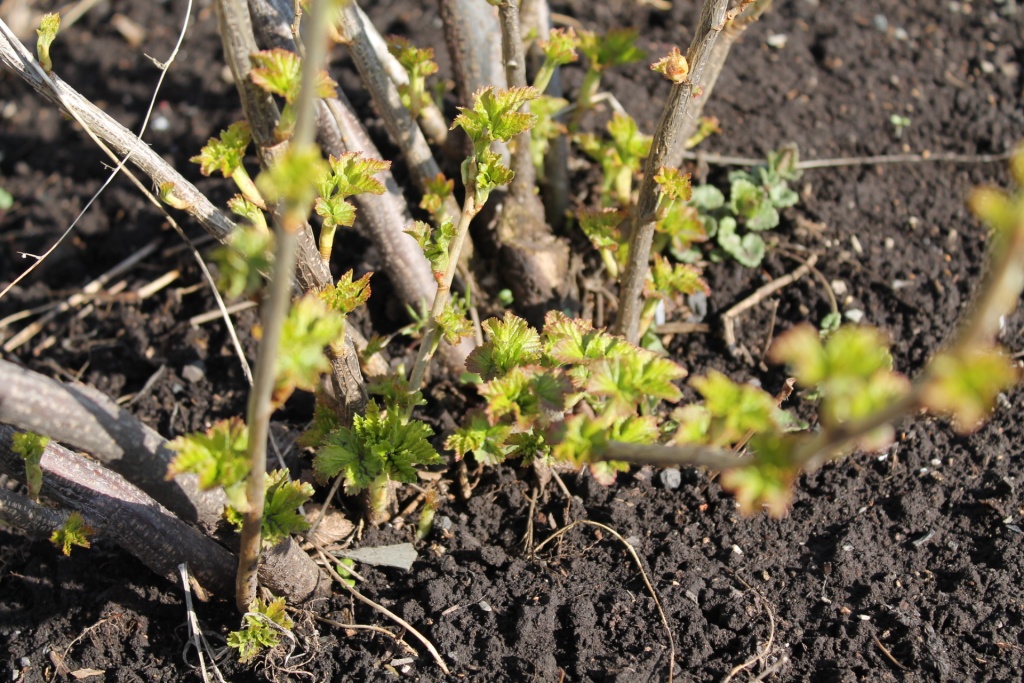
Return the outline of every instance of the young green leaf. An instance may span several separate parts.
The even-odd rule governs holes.
[[[430,213],[437,223],[442,223],[448,216],[444,206],[448,198],[452,196],[454,188],[454,181],[446,178],[443,173],[439,173],[427,183],[427,187],[420,202],[419,207]]]
[[[612,67],[640,61],[646,58],[646,53],[635,45],[638,35],[637,29],[621,28],[623,29],[612,29],[601,38],[592,32],[586,31],[580,32],[578,50],[587,57],[590,62],[589,69],[600,72]]]
[[[329,433],[341,428],[343,424],[336,410],[332,409],[322,395],[318,394],[314,406],[314,412],[312,421],[296,442],[300,446],[306,448],[317,448],[323,443]]]
[[[167,448],[178,453],[168,467],[168,479],[185,472],[198,475],[200,489],[206,490],[219,486],[223,487],[231,506],[239,510],[248,510],[245,494],[245,480],[250,470],[250,462],[248,456],[248,431],[244,422],[237,417],[217,422],[205,432],[197,432],[179,437],[167,443]]]
[[[567,399],[572,387],[567,378],[556,370],[535,367],[514,367],[503,376],[484,383],[477,388],[480,395],[487,400],[486,412],[492,424],[509,421],[518,427],[524,429],[538,423],[546,423],[561,417],[567,407]]]
[[[250,79],[260,88],[270,93],[282,97],[288,104],[292,104],[298,96],[301,83],[302,60],[296,53],[280,48],[255,53],[250,56],[251,65]],[[328,76],[326,71],[319,70],[316,83],[316,97],[321,98],[336,98],[336,83]]]
[[[266,603],[257,597],[248,606],[249,611],[244,617],[245,628],[229,633],[227,641],[228,645],[237,650],[241,663],[252,661],[262,650],[276,647],[280,642],[282,631],[290,631],[294,626],[294,622],[287,616],[285,599],[281,597]]]
[[[601,250],[616,251],[622,244],[622,237],[619,227],[626,218],[626,213],[622,210],[611,208],[596,210],[581,210],[578,215],[580,227],[596,249]]]
[[[658,174],[654,178],[662,194],[670,200],[688,201],[692,198],[691,174],[687,173],[682,173],[679,169],[670,167],[661,167]]]
[[[325,347],[342,339],[345,324],[344,315],[328,308],[326,303],[315,294],[308,294],[293,304],[282,326],[279,350],[275,364],[275,375],[276,379],[274,395],[276,405],[282,405],[295,389],[314,390],[320,375],[330,371],[330,365],[323,351]]]
[[[473,323],[467,316],[468,306],[465,299],[454,297],[446,302],[442,312],[435,318],[442,337],[447,343],[453,346],[458,345],[462,338],[472,336],[474,332]]]
[[[751,437],[749,447],[753,454],[752,462],[742,467],[724,471],[721,476],[722,486],[734,494],[742,512],[747,515],[757,514],[764,506],[773,517],[782,518],[788,510],[792,497],[792,487],[799,470],[791,461],[789,454],[793,452],[795,443],[794,437],[770,433]]]
[[[748,230],[757,231],[772,229],[778,225],[780,218],[777,210],[773,205],[768,194],[764,189],[745,179],[739,178],[732,181],[730,191],[730,202],[729,207],[735,216],[745,219],[744,225]]]
[[[24,461],[26,481],[29,491],[29,497],[38,502],[42,482],[43,474],[40,464],[42,455],[50,441],[49,437],[42,436],[31,432],[18,432],[12,436],[12,450],[19,455]]]
[[[958,352],[943,352],[931,360],[928,366],[930,380],[924,394],[924,402],[927,408],[934,412],[951,416],[957,433],[967,434],[978,428],[991,411],[1000,392],[1010,389],[1019,381],[1020,375],[1018,368],[997,348],[979,348]]]
[[[577,135],[577,140],[582,150],[601,165],[603,174],[602,196],[605,201],[613,200],[623,207],[628,206],[631,202],[633,175],[639,171],[643,160],[648,155],[653,138],[640,133],[635,120],[631,117],[616,113],[607,126],[610,140],[591,134]]]
[[[540,336],[526,321],[507,311],[503,320],[492,318],[482,323],[482,327],[489,340],[471,352],[466,362],[467,371],[480,374],[486,381],[505,374],[514,367],[531,365],[540,361],[542,350]]]
[[[263,516],[261,526],[261,542],[264,549],[272,548],[290,536],[305,531],[310,525],[297,509],[311,498],[314,492],[312,485],[304,482],[292,481],[286,469],[279,469],[268,473],[265,480],[265,498]],[[242,514],[234,508],[227,508],[225,516],[231,524],[240,530],[243,522]]]
[[[284,155],[276,163],[265,170],[257,177],[256,186],[268,202],[275,203],[286,200],[290,203],[292,215],[285,215],[286,225],[290,221],[295,224],[304,222],[311,207],[317,196],[317,183],[324,175],[327,165],[320,153],[319,147],[315,145],[298,146],[290,144]]]
[[[56,13],[45,13],[42,18],[39,27],[37,30],[37,55],[40,65],[47,74],[52,73],[53,68],[49,50],[52,43],[55,39],[59,30],[60,24],[60,15]]]
[[[604,330],[595,330],[589,320],[579,319],[571,319],[559,311],[550,311],[546,314],[543,335],[545,346],[545,364],[555,365],[562,364],[586,364],[604,359],[618,357],[629,353],[636,349],[622,338],[608,333]]]
[[[460,460],[471,453],[478,463],[486,465],[498,465],[506,459],[506,441],[511,433],[511,426],[499,423],[493,425],[482,411],[476,409],[469,416],[467,421],[446,439],[444,447],[455,452],[456,460]]]
[[[586,387],[587,392],[607,400],[606,410],[611,414],[624,417],[634,414],[638,406],[649,407],[651,399],[675,402],[682,398],[682,391],[673,382],[686,376],[686,371],[674,362],[642,349],[636,349],[633,353],[629,353],[595,363],[591,367],[591,375]]]
[[[556,68],[578,60],[576,49],[579,43],[579,39],[573,28],[563,29],[551,29],[548,40],[539,42],[538,45],[544,54],[544,60],[535,77],[533,85],[539,92],[544,92],[548,86]]]
[[[651,293],[668,299],[672,299],[679,295],[686,296],[701,292],[710,296],[710,289],[701,272],[697,267],[689,264],[671,263],[659,254],[655,254],[653,268],[650,270],[654,292]]]
[[[445,218],[435,230],[429,224],[422,221],[417,221],[404,232],[414,238],[420,246],[431,265],[432,272],[436,280],[440,282],[449,265],[449,253],[450,243],[455,235],[455,226],[450,218]]]
[[[317,294],[329,309],[345,316],[353,311],[361,305],[365,304],[371,294],[371,290],[369,282],[373,272],[367,273],[357,280],[353,279],[353,271],[350,269],[339,278],[336,284],[329,285]]]
[[[270,272],[272,261],[273,233],[251,226],[243,226],[236,229],[230,236],[227,244],[217,248],[212,252],[211,257],[218,266],[218,289],[229,299],[252,294],[259,290],[263,281],[263,273]]]
[[[251,140],[251,134],[249,124],[243,120],[230,125],[226,130],[221,131],[220,137],[211,137],[198,155],[191,158],[192,162],[200,165],[200,171],[205,177],[219,172],[226,178],[230,178],[237,168],[241,166],[243,161],[246,150]]]
[[[473,97],[474,103],[472,108],[459,107],[460,114],[455,118],[451,128],[462,127],[474,143],[474,154],[479,155],[494,141],[507,141],[530,128],[537,119],[534,115],[517,111],[524,104],[536,98],[541,94],[534,88],[527,87],[496,90],[492,87],[486,87],[476,92]]]
[[[65,521],[62,527],[54,531],[50,538],[51,543],[61,550],[65,556],[70,556],[72,545],[88,549],[91,545],[88,537],[94,533],[93,529],[87,526],[81,514],[77,512],[72,512]]]
[[[724,216],[718,221],[717,232],[717,240],[720,247],[742,265],[751,268],[757,267],[764,258],[766,251],[765,241],[756,233],[746,233],[742,237],[736,233],[737,225],[736,220],[731,216]]]
[[[235,194],[227,203],[229,209],[234,214],[246,219],[249,223],[263,232],[269,232],[265,215],[259,207],[244,196],[240,194]]]
[[[691,383],[705,398],[704,406],[708,413],[707,444],[725,447],[738,443],[750,433],[763,433],[779,429],[778,409],[772,396],[760,388],[747,384],[738,384],[720,372],[710,371],[706,376],[694,378]],[[677,433],[677,441],[686,435]],[[702,419],[699,415],[687,416]]]

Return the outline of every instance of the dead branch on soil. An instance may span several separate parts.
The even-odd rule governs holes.
[[[735,327],[735,321],[738,316],[756,305],[768,297],[800,279],[810,271],[816,263],[818,256],[813,254],[793,272],[775,279],[759,288],[743,300],[734,305],[722,314],[723,332],[724,339],[729,349],[734,350],[736,346]]]
[[[587,520],[577,520],[559,530],[532,549],[534,554],[552,540],[559,538],[573,528],[579,525],[588,525],[605,531],[613,535],[627,550],[638,568],[645,586],[653,599],[666,632],[669,643],[669,671],[668,682],[672,683],[674,675],[675,641],[672,630],[656,591],[650,581],[641,560],[632,545],[615,530],[603,524]]]

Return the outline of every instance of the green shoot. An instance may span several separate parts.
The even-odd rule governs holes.
[[[467,298],[455,296],[449,300],[440,314],[435,319],[440,335],[449,345],[456,346],[463,338],[472,336],[474,332],[472,322],[467,317],[469,306]]]
[[[330,261],[335,233],[338,226],[350,227],[355,221],[356,207],[345,200],[349,197],[364,193],[380,195],[386,191],[385,185],[372,175],[390,169],[390,162],[365,157],[358,153],[347,153],[337,157],[330,157],[329,162],[330,171],[322,175],[317,184],[318,198],[315,205],[315,210],[323,219],[319,244],[320,252],[324,261]]]
[[[72,545],[88,549],[91,545],[88,538],[94,531],[85,522],[81,514],[77,512],[71,512],[62,527],[54,531],[50,538],[51,543],[61,550],[65,556],[70,556]]]
[[[173,182],[161,182],[158,187],[158,195],[160,200],[169,206],[179,210],[187,211],[192,207],[189,203],[175,195],[174,192],[175,186]]]
[[[324,445],[320,447],[314,460],[314,471],[322,482],[343,473],[346,492],[352,494],[364,491],[368,492],[371,521],[385,518],[390,500],[390,481],[413,483],[417,480],[417,466],[440,463],[442,459],[427,439],[434,433],[423,422],[406,422],[398,411],[382,412],[376,402],[371,399],[364,416],[355,415],[351,428],[343,427],[329,434]]]
[[[219,269],[217,287],[228,299],[252,295],[261,288],[263,280],[262,273],[269,272],[272,261],[273,234],[263,229],[242,226],[235,230],[228,239],[228,243],[214,250],[211,256]]]
[[[538,363],[541,359],[542,349],[540,335],[523,320],[510,312],[506,312],[503,320],[489,319],[480,325],[489,340],[472,351],[466,361],[466,370],[477,373],[486,381],[507,373],[514,368]]]
[[[267,92],[282,97],[285,102],[276,133],[279,140],[285,140],[291,137],[295,127],[296,119],[295,104],[300,92],[302,60],[296,53],[280,48],[258,52],[250,56],[251,64],[250,79],[259,87]],[[315,84],[315,97],[322,99],[336,97],[336,83],[328,76],[326,71],[320,69]]]
[[[244,156],[251,139],[251,132],[247,121],[233,123],[228,129],[221,131],[220,137],[211,137],[199,154],[191,158],[192,162],[200,165],[200,171],[205,177],[219,172],[226,178],[231,178],[247,200],[261,209],[267,208],[263,198],[243,165]]]
[[[350,558],[341,558],[335,568],[336,571],[344,583],[353,589],[357,582],[355,577],[351,570],[353,570],[355,566],[355,561]]]
[[[408,109],[414,118],[418,117],[422,108],[430,104],[431,100],[425,86],[427,76],[434,74],[438,71],[438,65],[433,61],[434,55],[434,48],[416,48],[407,39],[400,37],[392,37],[388,39],[388,51],[393,55],[407,72],[409,77],[409,84],[398,88],[404,106]]]
[[[450,218],[445,218],[436,229],[422,221],[417,221],[405,231],[417,241],[431,265],[431,269],[435,279],[440,282],[449,268],[449,250],[451,241],[455,235],[455,226]]]
[[[248,431],[244,422],[237,418],[219,421],[206,431],[181,436],[167,443],[167,447],[178,454],[168,466],[167,478],[186,473],[197,474],[200,489],[207,490],[220,486],[224,489],[230,505],[239,510],[249,509],[245,494],[245,479],[250,469],[247,453],[248,441]]]
[[[1014,387],[1020,378],[1020,372],[1007,356],[996,348],[978,348],[958,352],[945,352],[933,358],[929,365],[931,380],[925,391],[924,403],[931,412],[952,416],[954,429],[959,433],[964,434],[975,431],[992,411],[999,393]]]
[[[256,184],[263,196],[271,203],[282,202],[286,204],[282,214],[282,224],[286,230],[293,233],[305,226],[309,211],[317,196],[319,182],[326,176],[329,167],[328,162],[324,161],[316,144],[302,146],[291,144],[278,162],[259,174]]]
[[[550,148],[551,140],[568,134],[568,128],[555,117],[569,106],[569,102],[565,99],[543,95],[531,103],[531,113],[537,117],[537,122],[530,132],[530,142],[531,160],[537,175],[538,181],[543,182],[545,178],[545,166],[544,161]]]
[[[366,303],[371,294],[371,290],[369,282],[373,273],[368,272],[357,280],[353,279],[353,273],[351,269],[340,277],[334,285],[330,285],[320,292],[319,296],[329,309],[346,316],[360,306]]]
[[[602,195],[602,203],[606,206],[616,205],[622,208],[628,208],[632,202],[632,191],[634,175],[640,171],[642,162],[649,152],[652,138],[640,133],[635,120],[631,117],[616,113],[606,127],[611,139],[606,139],[593,134],[584,134],[577,136],[577,142],[585,153],[600,164],[603,172]]]
[[[578,215],[579,225],[594,247],[599,253],[608,275],[614,280],[618,279],[620,271],[620,265],[623,261],[628,244],[624,239],[620,227],[626,219],[625,212],[618,209],[607,208],[595,211],[581,210]]]
[[[227,642],[229,646],[237,650],[241,663],[252,661],[262,650],[276,647],[280,642],[282,632],[290,631],[295,625],[286,612],[285,598],[277,598],[267,603],[256,597],[248,606],[248,611],[244,616],[244,629],[229,633]]]
[[[52,73],[53,67],[50,55],[50,47],[57,35],[60,25],[60,15],[56,13],[48,13],[43,15],[37,33],[37,54],[38,60],[45,73],[49,74]]]
[[[593,101],[600,87],[600,80],[603,72],[612,67],[640,61],[646,58],[646,53],[635,45],[638,35],[636,29],[611,29],[604,37],[598,37],[594,32],[582,31],[579,35],[578,50],[588,58],[588,67],[580,88],[570,129],[574,131],[578,128],[583,116],[594,107]]]
[[[29,491],[29,497],[38,502],[42,482],[43,474],[40,463],[43,454],[50,441],[49,437],[42,436],[31,432],[20,432],[14,434],[12,438],[12,448],[14,452],[21,456],[25,464],[26,481]]]
[[[344,314],[331,309],[316,294],[308,294],[293,304],[282,326],[279,351],[275,360],[275,380],[273,399],[275,405],[282,406],[296,389],[311,391],[316,387],[320,375],[330,371],[329,361],[323,352],[324,348],[341,340],[345,327]]]
[[[454,181],[446,178],[442,173],[438,173],[436,177],[428,183],[427,189],[422,198],[419,207],[430,213],[436,223],[440,225],[448,216],[445,206],[446,201],[452,196],[454,188]]]
[[[694,148],[706,139],[712,135],[721,133],[720,121],[715,117],[709,117],[705,116],[700,118],[698,127],[696,132],[686,140],[685,147],[688,150]]]
[[[239,194],[232,197],[227,204],[232,213],[245,219],[253,226],[263,232],[269,232],[269,229],[264,212],[257,206],[242,195]]]
[[[436,491],[432,490],[428,490],[425,495],[422,509],[417,523],[416,534],[417,540],[422,541],[426,540],[432,531],[434,518],[438,503],[438,497]]]
[[[310,525],[297,509],[308,501],[314,493],[313,485],[303,482],[292,481],[287,470],[281,469],[268,473],[264,483],[266,489],[261,530],[261,541],[264,549],[273,547],[292,535],[305,531]],[[242,513],[230,506],[225,512],[226,520],[240,531],[243,521]]]
[[[538,45],[544,53],[545,58],[535,77],[533,85],[541,94],[546,90],[557,67],[577,61],[578,57],[576,49],[580,42],[573,28],[569,27],[568,29],[552,29],[549,34],[548,40],[539,42]]]
[[[902,138],[903,131],[911,125],[911,118],[895,113],[890,116],[889,121],[893,128],[894,136],[898,139]]]
[[[641,314],[640,329],[645,331],[651,326],[658,306],[668,302],[675,302],[680,298],[700,292],[710,296],[710,289],[700,270],[694,265],[677,263],[673,264],[659,254],[655,254],[653,266],[650,271],[645,293],[646,297]]]
[[[531,87],[496,90],[491,87],[486,87],[474,94],[474,104],[472,108],[460,107],[459,112],[451,128],[460,127],[467,133],[474,145],[474,156],[478,157],[489,148],[491,143],[495,141],[505,142],[527,130],[535,123],[534,115],[517,111],[522,105],[537,98],[540,94],[536,89]]]
[[[463,426],[456,429],[445,441],[444,447],[454,452],[457,461],[472,453],[478,463],[486,465],[498,465],[506,459],[506,441],[512,433],[511,426],[499,423],[493,425],[483,411],[476,410],[470,413]]]

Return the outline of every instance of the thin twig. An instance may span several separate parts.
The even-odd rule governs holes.
[[[314,619],[323,623],[345,630],[366,630],[387,635],[392,639],[409,654],[416,656],[420,654],[400,637],[384,628],[380,626],[359,624],[347,624],[317,615],[313,615]]]
[[[577,520],[557,531],[534,548],[534,553],[539,552],[541,548],[551,541],[560,537],[576,526],[581,525],[588,525],[608,532],[624,545],[639,569],[643,581],[653,599],[666,632],[670,647],[669,658],[669,671],[668,682],[672,683],[674,675],[675,641],[667,616],[662,607],[656,591],[651,583],[640,559],[633,546],[614,529],[601,523],[588,520]]]
[[[326,564],[332,578],[349,592],[353,597],[381,613],[405,629],[422,643],[430,653],[444,674],[449,675],[450,671],[434,645],[423,635],[409,623],[386,608],[363,595],[344,580],[333,567],[329,556],[320,544],[313,538],[307,539],[313,544],[321,558]]]
[[[873,640],[877,646],[887,658],[890,661],[902,671],[909,671],[910,669],[898,661],[892,654],[883,644],[876,635],[872,635]]]
[[[771,295],[806,275],[816,263],[818,258],[816,254],[812,254],[810,258],[795,270],[789,273],[761,286],[750,295],[727,310],[722,316],[724,338],[729,349],[734,349],[736,345],[735,328],[735,320],[737,316],[753,307]]]
[[[883,155],[802,160],[794,166],[799,170],[808,170],[841,167],[873,165],[926,163],[935,162],[962,164],[985,164],[1007,161],[1013,154],[1012,150],[995,154],[966,154],[951,152]],[[694,152],[689,151],[683,154],[684,159],[705,162],[712,165],[729,166],[756,166],[765,164],[763,159],[716,154],[702,151]]]
[[[182,582],[185,595],[187,619],[187,623],[190,639],[183,648],[182,657],[187,661],[187,652],[190,643],[195,649],[199,660],[199,664],[204,683],[209,683],[209,675],[207,671],[204,654],[209,653],[212,669],[219,683],[224,683],[224,678],[217,664],[217,657],[202,631],[194,609],[188,567],[187,563],[181,563],[178,567]]]

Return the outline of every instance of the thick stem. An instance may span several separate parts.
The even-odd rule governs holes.
[[[732,47],[750,25],[756,22],[771,6],[773,0],[755,0],[737,16],[727,22],[718,39],[713,45],[701,81],[702,96],[693,101],[690,116],[685,120],[672,148],[667,156],[665,165],[671,167],[679,167],[682,163],[686,150],[687,141],[697,132],[704,108],[712,96],[715,86],[725,64]]]
[[[115,543],[160,575],[173,578],[178,563],[187,562],[196,576],[205,587],[223,596],[230,592],[233,558],[228,551],[184,522],[143,492],[99,463],[74,453],[52,441],[44,451],[40,464],[44,472],[42,494],[65,508],[81,513],[87,525],[93,528],[98,535]],[[19,480],[24,476],[23,459],[13,451],[12,438],[16,430],[0,423],[0,472]]]
[[[638,202],[632,216],[629,252],[629,258],[619,296],[620,307],[614,330],[633,344],[639,340],[639,323],[643,285],[646,278],[656,220],[656,210],[658,199],[658,187],[654,178],[665,162],[669,151],[677,141],[683,123],[690,115],[689,108],[695,88],[699,87],[710,52],[725,20],[727,0],[705,0],[699,24],[687,56],[690,67],[690,81],[673,85],[653,138],[651,149],[646,161]]]
[[[527,87],[526,74],[526,60],[521,32],[519,10],[519,0],[506,0],[499,5],[499,17],[501,28],[502,56],[506,80],[509,88],[523,88]],[[512,153],[511,165],[514,175],[510,185],[510,192],[514,200],[521,202],[532,200],[536,203],[538,211],[541,207],[535,198],[536,173],[531,159],[529,147],[530,141],[530,131],[525,131],[514,139],[514,149]],[[519,111],[529,112],[529,104],[525,102]]]
[[[460,220],[450,244],[448,267],[438,285],[416,360],[409,377],[409,389],[414,392],[421,387],[428,364],[438,343],[439,326],[436,318],[441,315],[448,301],[451,287],[455,274],[462,245],[468,233],[470,221],[481,209],[475,204],[473,188],[468,188]],[[476,172],[471,172],[468,176],[473,177]]]
[[[493,38],[500,33],[499,22],[494,8],[483,0],[438,0],[439,12],[443,23],[446,42],[451,60],[458,101],[464,106],[471,106],[474,93],[481,88],[491,86],[498,88],[507,88],[502,61],[501,45]]]
[[[171,481],[166,480],[167,467],[174,455],[166,446],[166,440],[100,392],[84,385],[67,385],[0,359],[0,421],[28,431],[42,434],[90,453],[106,466],[124,476],[170,509],[184,520],[212,530],[219,523],[226,500],[221,491],[200,491],[195,475],[183,475]]]

